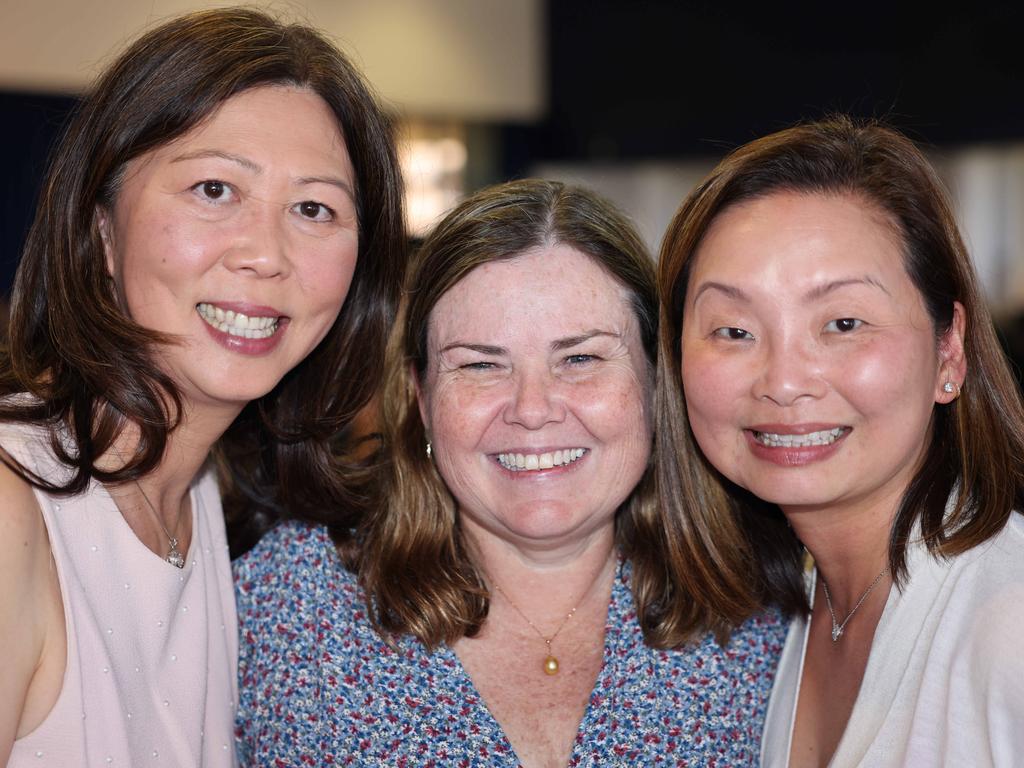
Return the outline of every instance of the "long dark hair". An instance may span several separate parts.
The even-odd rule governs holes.
[[[981,544],[996,534],[1024,500],[1024,415],[1018,390],[997,340],[988,311],[944,189],[927,160],[908,138],[878,123],[857,123],[843,116],[788,129],[747,144],[726,157],[683,203],[667,230],[661,249],[659,289],[662,306],[656,412],[658,485],[662,505],[671,512],[670,538],[691,566],[680,576],[702,622],[727,630],[768,603],[792,613],[809,610],[802,581],[802,550],[779,509],[730,484],[702,455],[689,427],[680,373],[683,305],[694,256],[713,221],[731,206],[778,192],[852,195],[886,214],[900,236],[905,270],[923,298],[937,340],[951,327],[955,301],[965,306],[967,379],[958,400],[934,408],[927,451],[898,508],[890,535],[889,560],[897,584],[906,576],[906,546],[916,524],[929,550],[936,556],[952,556]]]
[[[405,247],[400,178],[390,125],[357,70],[331,43],[310,27],[284,24],[253,8],[229,8],[184,15],[159,26],[133,43],[106,71],[82,101],[53,156],[14,285],[9,345],[0,353],[0,395],[28,392],[33,398],[6,398],[0,405],[0,420],[36,423],[52,428],[54,452],[72,471],[61,484],[14,467],[31,482],[59,493],[80,493],[93,477],[112,484],[140,477],[159,465],[169,434],[180,420],[181,404],[176,388],[154,363],[154,345],[175,342],[133,323],[118,302],[105,266],[95,213],[98,207],[112,209],[127,162],[188,132],[234,94],[262,85],[287,84],[308,88],[323,99],[335,116],[355,170],[359,239],[358,259],[347,300],[324,341],[268,394],[249,405],[220,440],[218,451],[228,484],[227,507],[236,511],[241,539],[250,541],[279,516],[297,516],[324,522],[335,531],[348,530],[365,497],[362,474],[339,458],[339,443],[356,412],[370,400],[379,382],[385,339],[401,279]],[[137,450],[124,467],[105,472],[95,465],[128,422],[140,431]],[[71,442],[58,439],[65,429]]]

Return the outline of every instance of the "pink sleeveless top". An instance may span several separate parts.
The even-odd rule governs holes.
[[[208,468],[192,483],[193,536],[184,569],[179,570],[145,547],[131,530],[104,487],[95,481],[78,497],[57,497],[35,490],[43,514],[61,586],[67,630],[67,657],[62,689],[52,711],[35,730],[15,742],[7,768],[90,766],[234,766],[232,729],[237,699],[237,624],[224,523],[215,478]],[[0,443],[18,461],[44,478],[62,478],[68,471],[53,457],[45,431],[20,425],[0,424]]]

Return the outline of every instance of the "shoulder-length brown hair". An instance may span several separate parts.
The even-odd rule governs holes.
[[[487,615],[489,602],[485,585],[463,542],[455,502],[425,451],[427,438],[417,405],[416,386],[428,367],[427,331],[431,310],[447,291],[481,264],[511,259],[544,244],[566,244],[589,256],[627,289],[639,326],[642,343],[653,373],[657,328],[653,262],[631,224],[609,204],[586,190],[544,180],[524,180],[488,188],[468,198],[441,222],[414,258],[388,350],[386,382],[382,403],[385,446],[389,456],[381,496],[360,532],[361,550],[351,563],[366,591],[370,616],[384,635],[412,634],[431,647],[477,633]],[[662,560],[663,524],[652,494],[650,471],[618,512],[615,531],[621,551],[632,560],[638,615],[649,642],[662,646],[678,644],[676,606]]]
[[[705,460],[690,431],[680,373],[683,306],[694,256],[713,221],[733,205],[779,192],[855,196],[885,213],[901,239],[905,269],[922,296],[937,340],[950,328],[955,301],[965,306],[967,380],[957,401],[934,408],[927,451],[898,508],[890,535],[889,560],[897,584],[905,575],[906,545],[917,523],[928,549],[936,556],[952,556],[995,536],[1024,495],[1024,412],[945,192],[932,167],[909,139],[878,123],[857,123],[843,116],[788,129],[747,144],[726,157],[684,202],[669,227],[662,244],[659,271],[661,322],[656,409],[656,461],[660,500],[672,525],[670,537],[690,565],[679,577],[703,622],[726,630],[769,603],[791,613],[809,610],[802,583],[802,550],[779,509],[732,485]],[[957,503],[947,515],[946,506],[953,495]]]
[[[379,382],[384,342],[400,284],[405,245],[400,179],[389,122],[353,65],[325,38],[309,27],[285,24],[249,7],[186,14],[161,25],[138,39],[109,67],[83,99],[53,156],[14,284],[9,346],[0,357],[0,394],[30,392],[36,400],[5,401],[0,407],[0,419],[37,423],[71,431],[73,452],[54,438],[54,451],[73,471],[67,483],[55,487],[49,478],[29,477],[32,482],[59,492],[79,493],[93,477],[112,484],[139,477],[158,465],[182,407],[174,383],[154,365],[154,346],[176,342],[133,323],[116,299],[106,268],[94,211],[113,206],[127,162],[192,130],[231,96],[260,85],[285,84],[306,87],[321,97],[335,116],[355,170],[360,244],[353,282],[341,313],[323,342],[267,395],[250,405],[222,438],[220,445],[235,493],[260,513],[249,519],[257,529],[277,515],[297,515],[326,522],[336,532],[353,524],[340,510],[356,510],[363,498],[355,491],[353,476],[335,458],[331,443],[370,398]],[[94,465],[127,422],[142,432],[138,450],[124,468],[106,473]]]

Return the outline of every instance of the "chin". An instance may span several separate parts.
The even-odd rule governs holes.
[[[747,489],[761,500],[786,508],[793,507],[826,507],[840,502],[837,494],[818,489],[798,488],[781,488],[777,485],[759,488],[755,486]]]
[[[563,503],[532,505],[522,511],[510,513],[504,517],[508,529],[517,536],[539,543],[546,541],[561,543],[566,539],[581,535],[601,527],[596,515],[579,516],[577,509]],[[611,525],[614,518],[609,517],[606,524]]]
[[[202,395],[197,398],[190,397],[184,390],[181,394],[187,399],[191,399],[199,403],[206,403],[212,406],[233,407],[240,410],[253,401],[260,399],[272,390],[273,386],[268,387],[247,387],[229,391],[206,390]]]

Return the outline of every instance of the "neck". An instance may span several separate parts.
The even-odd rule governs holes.
[[[828,585],[834,604],[852,607],[888,564],[888,547],[895,506],[880,505],[869,508],[853,509],[819,509],[811,510],[782,508],[797,536],[814,558],[819,577]]]
[[[613,527],[596,531],[586,540],[554,549],[542,547],[529,547],[474,530],[471,526],[466,526],[467,541],[471,555],[480,566],[491,587],[493,601],[497,594],[514,604],[536,625],[550,629],[561,621],[568,612],[597,597],[605,604],[616,564]],[[500,592],[492,586],[500,586]]]
[[[138,486],[169,530],[173,530],[180,519],[181,512],[192,482],[205,463],[213,446],[237,415],[238,409],[229,414],[221,411],[209,413],[185,403],[179,426],[168,435],[163,456],[156,468],[138,480]],[[106,457],[108,466],[122,465],[126,459],[134,454],[139,438],[137,427],[131,426],[122,431]]]

